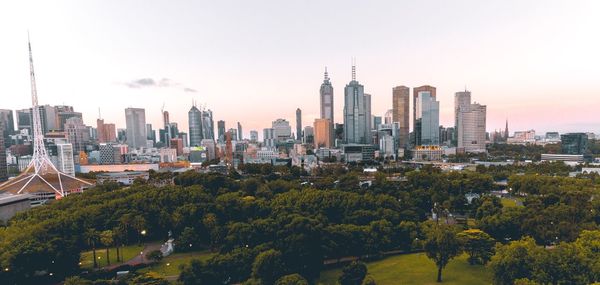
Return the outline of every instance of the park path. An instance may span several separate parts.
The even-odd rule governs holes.
[[[116,264],[111,264],[110,266],[104,267],[106,269],[110,271],[113,270],[118,267],[126,264],[127,265],[133,266],[141,264],[148,264],[152,262],[152,261],[145,258],[145,255],[149,252],[156,250],[160,250],[163,244],[159,242],[155,243],[144,244],[144,248],[142,250],[140,254],[138,254],[134,257],[125,262],[123,262]]]

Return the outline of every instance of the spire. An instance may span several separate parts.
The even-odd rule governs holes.
[[[327,68],[325,65],[324,80],[325,81],[329,81],[328,70],[327,72]]]
[[[352,58],[352,81],[356,81],[356,62],[355,58]]]

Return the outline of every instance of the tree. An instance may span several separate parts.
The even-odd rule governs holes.
[[[179,236],[176,240],[176,245],[175,250],[183,252],[192,250],[196,248],[200,247],[200,238],[193,227],[185,227]]]
[[[282,259],[282,255],[279,251],[271,249],[263,252],[257,255],[253,263],[252,268],[252,277],[259,279],[265,285],[270,285],[274,283],[277,279],[283,275],[284,271],[284,267]]]
[[[437,282],[442,282],[442,269],[448,264],[450,260],[457,256],[461,253],[461,244],[454,230],[451,226],[443,225],[438,225],[433,227],[427,236],[424,247],[427,256],[434,261],[438,269],[437,276]]]
[[[342,269],[342,273],[338,280],[341,285],[362,285],[363,281],[367,275],[367,266],[362,262],[358,261],[354,261]]]
[[[539,254],[543,254],[545,250],[537,247],[534,240],[529,237],[527,237],[520,240],[509,243],[498,248],[496,253],[492,258],[489,265],[493,272],[494,276],[494,280],[496,284],[513,284],[513,280],[525,278],[532,279],[536,260],[535,256]]]
[[[495,240],[486,233],[478,229],[470,229],[462,232],[457,235],[463,246],[464,251],[469,255],[468,261],[471,265],[478,264],[486,264],[490,260],[494,253]]]
[[[159,250],[155,250],[151,251],[146,254],[146,258],[153,261],[154,262],[158,262],[162,260],[163,259],[163,255],[161,251]]]
[[[96,247],[99,241],[99,234],[96,230],[92,228],[93,229],[88,229],[85,234],[85,237],[87,245],[92,248],[93,254],[93,267],[96,268],[98,267],[96,253]]]
[[[89,280],[81,278],[82,277],[76,276],[72,276],[74,277],[69,277],[65,279],[64,285],[93,285],[93,282]]]
[[[307,285],[309,284],[307,280],[305,278],[298,274],[289,274],[291,275],[286,275],[278,279],[275,283],[275,285]]]
[[[100,240],[102,244],[106,247],[106,253],[107,265],[110,265],[110,257],[109,252],[110,246],[112,246],[114,242],[113,236],[113,232],[110,230],[105,230],[100,233]]]
[[[376,283],[374,279],[370,276],[367,276],[363,281],[361,285],[376,285]]]

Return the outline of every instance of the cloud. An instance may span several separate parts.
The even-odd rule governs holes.
[[[182,84],[172,80],[168,78],[157,79],[149,78],[139,78],[121,84],[129,88],[146,88],[165,87],[169,88],[170,87],[178,87],[182,86]],[[196,93],[197,91],[195,89],[183,86],[183,91],[185,92]]]

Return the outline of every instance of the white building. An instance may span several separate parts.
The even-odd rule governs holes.
[[[73,152],[73,147],[71,143],[61,143],[56,145],[57,147],[57,165],[58,170],[68,175],[75,176],[75,170]]]
[[[486,151],[486,106],[475,103],[476,104],[469,104],[465,106],[461,106],[458,110],[457,119],[458,134],[457,141],[457,146],[464,149],[465,152],[477,153]]]

